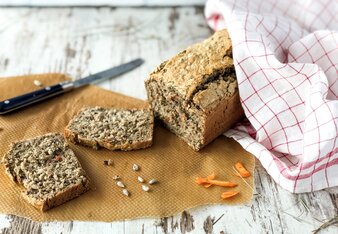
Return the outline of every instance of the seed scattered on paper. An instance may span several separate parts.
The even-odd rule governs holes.
[[[151,179],[149,182],[150,186],[151,185],[158,183],[159,182],[155,179]]]
[[[116,183],[118,187],[125,188],[125,186],[123,182],[119,181],[116,182]]]
[[[120,178],[120,176],[119,175],[115,175],[111,178],[113,178],[113,180],[119,180]]]
[[[125,196],[129,196],[130,194],[128,190],[127,189],[123,189],[122,192]]]
[[[147,192],[151,189],[146,185],[142,185],[142,190],[146,192]]]
[[[135,164],[133,164],[133,168],[132,166],[133,171],[139,171],[140,169],[139,165]]]
[[[144,179],[142,177],[138,176],[138,180],[140,183],[144,183]]]
[[[113,165],[113,160],[109,159],[110,160],[105,160],[103,161],[104,165],[110,166]]]
[[[33,82],[35,86],[41,87],[42,85],[42,83],[38,80],[34,80]]]

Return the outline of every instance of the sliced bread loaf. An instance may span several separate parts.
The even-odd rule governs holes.
[[[193,45],[167,61],[163,62],[155,71],[151,73],[145,84],[147,91],[149,101],[153,109],[155,117],[159,118],[165,125],[169,129],[189,144],[194,149],[198,151],[227,130],[235,123],[243,117],[244,112],[241,106],[240,101],[236,77],[232,56],[232,46],[230,38],[226,30],[222,30],[217,32],[211,37],[200,43]]]
[[[52,133],[46,135],[23,141],[13,143],[8,153],[4,156],[3,161],[7,173],[12,180],[22,185],[25,189],[23,193],[24,199],[35,207],[43,211],[50,209],[76,197],[89,190],[89,181],[86,175],[74,153],[69,147],[62,135],[58,133]]]
[[[153,114],[151,110],[145,109],[140,110],[132,109],[128,110],[124,109],[108,109],[100,107],[88,107],[82,109],[69,123],[65,130],[65,135],[68,140],[74,143],[77,143],[97,149],[101,146],[110,150],[131,150],[149,147],[152,143],[154,123]]]

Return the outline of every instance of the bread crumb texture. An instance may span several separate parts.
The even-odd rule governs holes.
[[[117,149],[127,150],[147,147],[151,145],[153,136],[153,127],[154,121],[152,111],[147,109],[110,109],[99,107],[88,107],[82,109],[77,116],[74,117],[66,128],[66,137],[75,143],[81,143],[88,146],[92,146],[93,148],[104,147],[112,150]]]
[[[13,181],[23,185],[25,189],[23,195],[34,205],[40,206],[48,200],[51,200],[66,191],[77,186],[83,188],[82,191],[87,191],[89,182],[86,175],[74,153],[69,147],[61,134],[57,133],[52,133],[46,135],[23,141],[13,143],[8,153],[4,156],[3,161],[7,173]],[[70,194],[67,198],[63,198],[63,202],[73,198]],[[44,207],[45,210],[52,207]]]

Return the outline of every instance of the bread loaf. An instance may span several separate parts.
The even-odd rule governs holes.
[[[167,61],[163,62],[150,76],[145,83],[149,101],[154,111],[155,117],[161,119],[165,126],[189,144],[195,150],[199,150],[228,129],[243,116],[243,110],[240,103],[238,89],[232,56],[232,43],[226,30],[216,32],[212,37],[200,43],[193,45]]]

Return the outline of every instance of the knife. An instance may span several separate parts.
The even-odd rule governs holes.
[[[56,84],[57,85],[48,86],[42,89],[15,97],[0,102],[0,114],[6,114],[13,111],[50,98],[60,94],[65,93],[77,88],[90,84],[100,82],[116,77],[133,69],[141,65],[144,61],[141,59],[136,59],[126,63],[112,68],[83,78],[75,81],[67,81]]]

